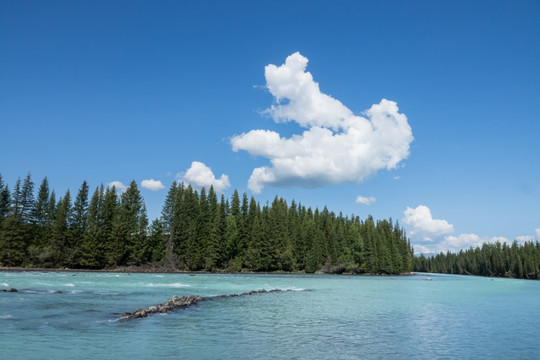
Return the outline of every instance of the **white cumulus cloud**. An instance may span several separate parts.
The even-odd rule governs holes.
[[[430,209],[426,206],[420,205],[414,209],[409,207],[404,212],[405,217],[404,217],[403,222],[408,225],[409,233],[411,237],[425,241],[432,241],[434,237],[448,234],[454,231],[454,227],[445,220],[439,219],[433,219]]]
[[[293,121],[306,128],[305,132],[288,137],[282,137],[276,132],[268,130],[253,130],[230,138],[233,151],[245,150],[253,155],[268,158],[272,165],[254,169],[247,185],[255,193],[260,193],[265,186],[284,186],[295,185],[305,187],[314,187],[342,183],[356,183],[361,182],[381,169],[392,169],[409,156],[409,146],[413,139],[412,132],[405,115],[398,112],[398,107],[395,102],[384,99],[364,112],[363,116],[356,115],[339,101],[320,91],[318,83],[314,81],[311,73],[306,71],[308,60],[298,52],[289,56],[282,66],[268,65],[265,69],[266,86],[277,102],[265,111],[277,122],[286,122]]]
[[[471,247],[475,248],[482,245],[486,241],[484,241],[476,234],[461,234],[458,236],[446,236],[444,241],[439,244],[439,251],[448,251],[456,253],[463,249],[468,249]]]
[[[127,190],[127,186],[122,183],[123,182],[117,181],[113,181],[108,184],[109,189],[110,188],[115,187],[115,189],[121,193],[125,192]]]
[[[357,203],[365,205],[370,205],[376,201],[375,197],[368,197],[358,196],[356,199],[356,203]]]
[[[418,244],[412,244],[414,251],[415,255],[420,254],[433,254],[434,252],[433,250],[422,245]]]
[[[536,228],[538,229],[535,229],[535,233],[536,241],[540,242],[540,228]]]
[[[165,188],[164,187],[164,186],[160,180],[157,180],[151,179],[149,180],[143,180],[141,183],[141,187],[153,191],[157,191]]]
[[[230,187],[229,177],[223,173],[218,180],[214,175],[211,169],[203,163],[197,161],[193,161],[190,168],[183,174],[179,174],[178,178],[183,180],[198,188],[206,187],[204,188],[208,189],[212,184],[215,191],[218,192],[222,192]]]
[[[526,242],[532,242],[534,239],[534,237],[529,235],[520,235],[522,236],[517,236],[515,239],[518,243],[523,244]]]
[[[427,244],[426,246],[418,244],[414,244],[415,251],[419,253],[430,253],[428,254],[444,252],[445,253],[449,251],[453,253],[457,253],[461,250],[467,250],[472,247],[472,248],[481,247],[485,243],[495,244],[496,242],[509,244],[510,246],[513,242],[502,236],[486,237],[482,237],[473,233],[465,233],[457,236],[451,235],[445,236],[443,240],[437,243]]]

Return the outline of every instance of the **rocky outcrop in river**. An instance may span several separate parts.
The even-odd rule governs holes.
[[[18,290],[14,288],[11,288],[7,289],[0,289],[0,292],[18,292]]]
[[[248,291],[240,294],[230,294],[207,297],[203,297],[195,295],[189,295],[180,297],[174,296],[166,302],[144,309],[140,308],[137,309],[132,313],[127,312],[122,314],[122,317],[118,320],[123,322],[146,317],[149,315],[157,313],[166,313],[185,308],[195,305],[201,301],[211,300],[219,298],[246,296],[257,294],[287,291],[287,290],[274,289],[270,290],[261,289],[259,290]]]

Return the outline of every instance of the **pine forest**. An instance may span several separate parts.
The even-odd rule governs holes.
[[[448,252],[439,254],[428,258],[423,255],[419,257],[415,258],[415,271],[452,274],[475,275],[497,277],[509,277],[531,279],[540,279],[540,244],[536,242],[528,241],[522,245],[515,241],[510,245],[498,242],[494,243],[484,243],[481,247],[471,248],[456,254]]]
[[[30,173],[24,180],[20,180],[10,189],[0,176],[0,266],[32,268],[107,269],[150,266],[187,271],[209,271],[300,272],[398,274],[413,271],[413,250],[402,228],[391,220],[374,221],[372,217],[362,220],[356,217],[337,216],[325,208],[321,211],[305,207],[292,201],[290,205],[282,198],[277,197],[269,204],[260,205],[254,198],[234,191],[230,199],[217,195],[212,187],[198,191],[189,185],[173,183],[164,202],[161,217],[149,223],[144,202],[135,180],[121,193],[113,187],[98,186],[92,193],[85,180],[74,197],[69,190],[59,197],[49,188],[48,179],[44,178],[36,192]]]
[[[30,173],[10,189],[0,176],[0,266],[31,268],[108,269],[149,266],[166,270],[226,272],[252,271],[257,272],[281,272],[379,274],[399,274],[411,271],[536,279],[540,279],[540,244],[531,241],[523,244],[490,243],[454,254],[449,252],[427,257],[423,255],[416,257],[404,230],[393,219],[375,221],[370,215],[365,221],[356,216],[335,215],[326,208],[322,210],[307,208],[293,200],[290,205],[282,198],[275,197],[271,204],[260,205],[255,199],[235,190],[230,199],[218,195],[212,187],[198,191],[189,185],[173,182],[163,204],[161,217],[150,222],[147,218],[145,204],[136,182],[132,181],[124,192],[119,192],[113,187],[98,186],[91,194],[89,186],[85,180],[73,199],[69,190],[58,198],[45,177],[36,192]]]

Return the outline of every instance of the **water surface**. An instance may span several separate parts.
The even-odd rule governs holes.
[[[495,359],[540,359],[540,344],[536,335],[540,329],[540,282],[523,280],[441,275],[429,274],[433,281],[425,281],[426,275],[395,277],[296,275],[133,274],[121,273],[16,272],[0,272],[0,288],[16,287],[19,293],[0,293],[0,348],[4,359],[79,358],[84,359],[337,359],[377,358],[384,359],[484,358]],[[175,295],[181,296],[191,294],[205,296],[237,293],[264,288],[268,290],[276,288],[294,291],[270,293],[200,302],[195,306],[169,314],[160,314],[126,323],[117,322],[120,313],[161,303]]]

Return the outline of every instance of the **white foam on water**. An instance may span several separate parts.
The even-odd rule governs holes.
[[[187,287],[191,287],[191,285],[179,283],[165,284],[158,284],[150,283],[145,286],[152,287],[171,287],[176,288]]]
[[[75,285],[71,283],[66,283],[68,284],[64,284],[64,286],[72,287],[76,286]]]
[[[281,291],[304,291],[307,290],[303,288],[291,287],[287,287],[283,288],[277,287],[278,288],[273,288],[273,289],[277,289]],[[272,289],[266,289],[267,291]]]
[[[9,284],[8,284],[4,282],[5,283],[1,283],[2,286],[9,287]]]
[[[101,320],[97,320],[96,323],[106,323],[104,322],[112,323],[119,322],[121,318],[114,318],[116,319]]]
[[[128,275],[118,274],[97,274],[96,277],[104,277],[108,278],[113,277],[123,277]]]
[[[6,315],[0,315],[0,319],[4,320],[9,319],[13,319],[13,316],[8,314],[4,314]]]

